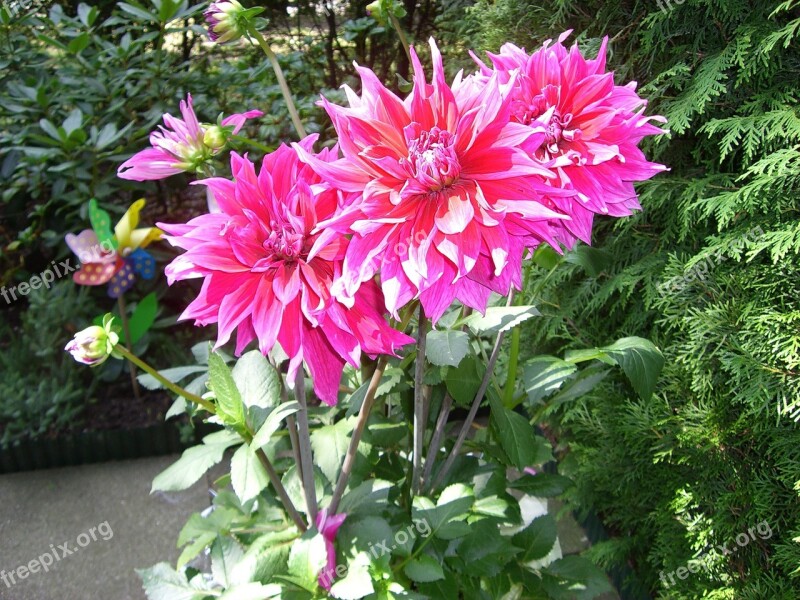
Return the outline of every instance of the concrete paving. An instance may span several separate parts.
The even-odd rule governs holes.
[[[190,489],[179,493],[149,493],[153,477],[175,461],[178,455],[13,474],[0,476],[0,600],[85,600],[96,598],[111,600],[144,600],[145,596],[134,568],[145,568],[162,561],[176,562],[179,552],[176,546],[178,534],[190,515],[209,506],[208,483],[205,478]],[[22,570],[23,580],[18,570],[23,565],[27,570]]]
[[[207,507],[209,482],[216,476],[212,473],[185,492],[149,495],[152,478],[178,459],[177,455],[154,458],[21,473],[0,476],[0,600],[84,600],[99,598],[110,600],[146,600],[134,568],[145,568],[163,560],[174,564],[179,554],[176,543],[179,532],[190,515]],[[580,553],[590,545],[585,533],[560,503],[551,501],[547,509],[558,516],[558,536],[564,555]],[[618,596],[613,593],[602,596],[602,600],[616,600]]]

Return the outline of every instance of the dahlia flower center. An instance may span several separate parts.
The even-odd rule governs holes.
[[[569,129],[573,119],[572,113],[562,113],[556,108],[550,105],[544,95],[540,94],[527,103],[523,102],[517,102],[514,107],[514,115],[519,122],[528,125],[535,123],[545,126],[545,139],[542,148],[545,154],[549,156],[556,155],[561,153],[560,143],[564,140],[571,141],[580,136],[580,129]]]
[[[416,138],[410,140],[408,144],[409,152],[407,160],[410,166],[414,177],[425,187],[432,191],[438,191],[451,185],[458,179],[461,171],[460,163],[455,148],[455,137],[448,131],[434,127],[429,130],[420,132]]]
[[[304,254],[305,238],[304,234],[298,233],[284,226],[276,225],[269,234],[262,245],[269,255],[284,261],[293,262],[301,258]]]

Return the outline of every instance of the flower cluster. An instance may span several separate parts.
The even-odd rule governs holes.
[[[636,94],[634,83],[619,87],[605,68],[605,41],[597,59],[585,59],[576,47],[564,48],[565,35],[530,54],[508,43],[474,74],[447,82],[442,57],[434,41],[430,42],[433,70],[430,81],[412,48],[413,89],[404,99],[389,91],[368,68],[359,68],[361,95],[346,87],[349,107],[321,100],[338,134],[338,147],[314,152],[315,135],[266,156],[259,171],[246,157],[232,155],[233,180],[214,178],[198,181],[212,191],[222,212],[201,216],[184,225],[160,224],[171,243],[187,250],[166,269],[170,281],[192,277],[204,278],[200,294],[183,315],[201,325],[219,324],[218,344],[224,344],[238,328],[237,353],[254,339],[265,354],[278,342],[290,359],[290,376],[306,362],[321,400],[335,404],[342,365],[357,365],[361,354],[392,353],[412,339],[388,326],[385,311],[398,319],[400,309],[417,300],[433,323],[456,301],[483,312],[493,292],[503,295],[520,288],[524,255],[542,243],[570,247],[579,239],[590,243],[593,214],[624,216],[640,206],[632,183],[650,178],[665,167],[647,161],[637,144],[646,136],[664,132],[651,121],[664,122],[664,118],[643,116],[645,101]],[[190,163],[183,149],[195,147],[200,131],[189,105],[182,106],[186,124],[164,118],[175,134],[162,133],[154,142],[161,150]],[[140,156],[139,172],[155,175],[166,169],[160,155],[154,166]],[[237,116],[238,124],[252,113]]]

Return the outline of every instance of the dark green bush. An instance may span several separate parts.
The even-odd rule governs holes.
[[[611,66],[628,76],[648,83],[643,92],[653,100],[649,112],[667,115],[672,135],[656,148],[657,158],[673,170],[640,187],[644,213],[599,229],[592,261],[570,259],[574,266],[549,278],[538,300],[546,315],[529,339],[529,353],[604,344],[623,335],[638,335],[658,342],[668,360],[655,398],[641,402],[623,382],[607,378],[588,398],[574,404],[544,406],[568,453],[565,461],[579,485],[577,502],[598,512],[616,538],[593,549],[603,564],[633,564],[647,591],[664,598],[797,598],[800,587],[798,579],[800,519],[800,435],[796,421],[800,400],[800,270],[796,264],[800,241],[798,194],[800,190],[800,123],[796,104],[800,92],[799,5],[798,1],[688,0],[682,3],[608,2],[479,0],[469,15],[481,25],[481,39],[492,48],[510,36],[530,49],[568,27],[581,33],[581,43],[592,48],[603,34],[611,37]],[[707,558],[709,567],[670,582],[668,575],[697,556]],[[773,533],[738,547],[734,540],[761,522]],[[717,547],[728,544],[736,549],[727,555]]]

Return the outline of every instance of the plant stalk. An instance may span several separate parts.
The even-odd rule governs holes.
[[[270,480],[278,495],[280,500],[290,517],[302,532],[306,531],[307,527],[302,518],[290,499],[286,490],[272,464],[266,455],[263,449],[259,448],[256,453],[262,465],[266,471]]]
[[[430,479],[432,472],[444,434],[450,412],[452,408],[453,400],[449,393],[446,393],[443,399],[439,414],[433,435],[428,449],[428,453],[426,457],[420,489],[424,490],[425,482]]]
[[[136,356],[123,345],[118,344],[114,347],[114,351],[155,378],[169,390],[186,399],[203,407],[211,414],[216,414],[215,405],[209,401],[189,392],[180,386],[170,381],[164,377],[154,368]],[[294,506],[274,468],[263,450],[259,448],[256,452],[270,479],[285,509],[292,519],[302,531],[306,531],[307,527]],[[247,435],[243,436],[249,445],[252,440],[252,434],[248,429]]]
[[[357,422],[351,438],[350,442],[329,508],[329,514],[336,514],[340,502],[346,487],[355,462],[358,446],[374,402],[376,393],[388,361],[388,357],[384,355],[378,361],[360,410]]]
[[[406,54],[410,63],[411,61],[410,45],[403,29],[400,23],[394,14],[389,13],[389,18],[393,28],[394,28],[397,33]]]
[[[412,493],[416,494],[421,490],[422,478],[422,460],[424,437],[426,423],[425,398],[425,393],[423,381],[424,376],[426,343],[428,322],[421,304],[419,310],[414,387],[413,449],[413,464],[411,484]]]
[[[130,333],[129,321],[128,321],[126,304],[123,297],[123,294],[120,294],[117,299],[120,312],[120,320],[121,320],[127,343],[132,344]],[[128,361],[128,366],[134,395],[137,401],[141,401],[141,394],[137,378],[136,367],[132,361]]]
[[[295,395],[301,408],[297,413],[297,419],[299,443],[300,469],[309,520],[312,525],[316,522],[318,508],[317,503],[312,454],[310,442],[310,435],[307,402],[305,390],[305,377],[302,366],[298,370],[295,386]]]
[[[306,137],[306,133],[301,121],[283,72],[276,55],[259,31],[254,28],[250,28],[248,32],[257,42],[269,60],[277,79],[285,101],[293,124],[301,140]]]
[[[485,373],[480,386],[456,441],[445,463],[437,475],[432,485],[434,489],[442,482],[454,463],[467,436],[471,428],[492,376],[493,369],[499,355],[504,337],[504,331],[498,333],[495,343],[488,361]],[[514,295],[513,290],[509,294],[507,301],[507,306],[512,306]]]

